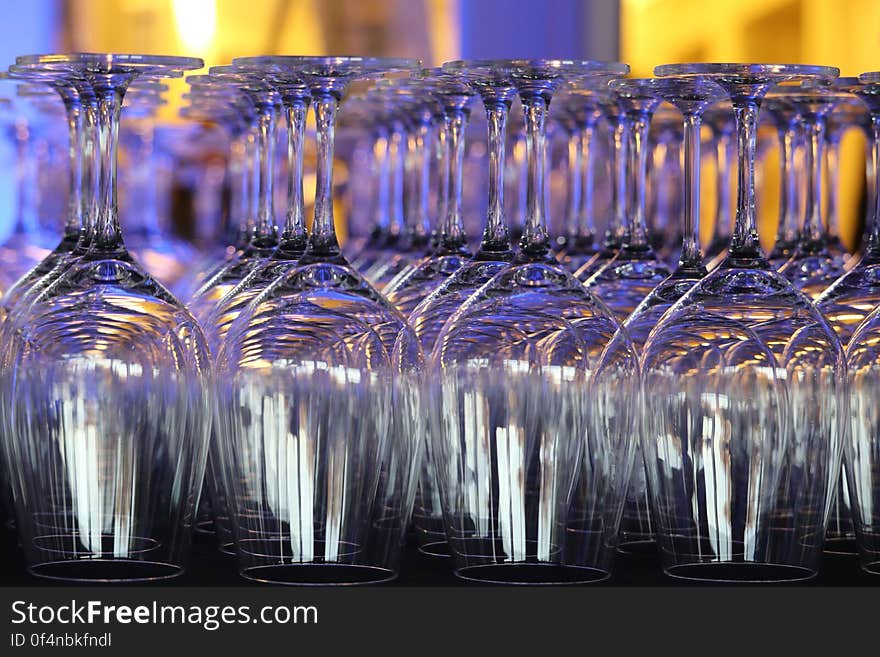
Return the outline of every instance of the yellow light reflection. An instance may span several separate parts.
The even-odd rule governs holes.
[[[176,31],[180,42],[187,53],[202,54],[209,49],[216,31],[216,0],[173,0],[173,9]]]

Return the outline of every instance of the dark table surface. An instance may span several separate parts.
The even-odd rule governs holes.
[[[222,587],[254,585],[238,576],[234,557],[224,555],[216,548],[215,536],[196,532],[191,553],[191,562],[185,574],[171,583],[176,586],[201,586]],[[387,586],[407,587],[430,586],[471,586],[452,575],[449,559],[423,556],[417,549],[414,540],[409,543],[405,552],[399,578]],[[662,574],[657,555],[633,555],[619,554],[616,561],[613,576],[600,586],[675,586],[688,585]],[[845,556],[826,554],[823,559],[819,576],[802,584],[810,586],[880,586],[880,577],[868,574],[861,570],[857,556]],[[58,585],[32,577],[26,572],[23,555],[17,544],[15,534],[8,525],[3,517],[0,532],[0,586],[35,586]]]

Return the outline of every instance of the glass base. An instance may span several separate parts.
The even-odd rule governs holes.
[[[658,552],[658,547],[656,542],[651,537],[638,540],[628,540],[620,542],[617,548],[617,553],[644,558],[652,558],[657,556]]]
[[[684,564],[664,567],[664,572],[671,577],[678,579],[716,583],[777,583],[803,581],[816,577],[817,571],[805,567],[782,564],[774,564],[747,562],[715,562],[713,563],[698,563]]]
[[[859,552],[857,543],[854,537],[841,536],[839,537],[826,538],[824,543],[823,552],[826,554],[841,556],[857,556]]]
[[[307,563],[303,564],[278,564],[243,568],[240,573],[243,578],[256,582],[295,586],[346,586],[376,584],[392,581],[397,577],[397,573],[389,569],[371,566],[336,564],[322,564]]]
[[[172,579],[183,574],[184,568],[180,565],[158,562],[118,559],[82,559],[78,560],[65,560],[41,563],[28,567],[29,572],[36,577],[49,580],[85,583],[109,583],[128,584]]]
[[[862,564],[861,568],[865,572],[872,575],[880,575],[880,560],[876,560],[874,561],[870,561]]]
[[[211,519],[201,519],[196,522],[194,526],[194,532],[199,534],[208,535],[215,535],[214,521]]]
[[[444,539],[439,541],[434,541],[419,545],[418,549],[421,554],[431,557],[442,558],[448,558],[452,556],[449,544]]]
[[[488,564],[463,567],[455,570],[455,575],[462,580],[487,584],[558,586],[597,583],[607,580],[610,576],[609,571],[588,567],[553,564],[527,563],[510,563],[508,564]]]

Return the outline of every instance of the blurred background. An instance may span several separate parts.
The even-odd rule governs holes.
[[[18,54],[54,51],[111,51],[202,56],[208,65],[227,63],[235,56],[266,54],[350,54],[418,57],[428,66],[459,58],[520,57],[590,58],[628,62],[636,76],[648,76],[656,64],[689,61],[770,61],[837,65],[845,76],[880,68],[880,2],[873,0],[671,0],[359,0],[0,0],[0,64],[12,63]],[[169,103],[160,110],[156,142],[165,152],[166,224],[179,237],[200,246],[218,237],[223,214],[223,174],[227,143],[206,129],[193,132],[177,117],[185,82],[170,81]],[[854,129],[844,136],[840,169],[840,230],[844,243],[853,250],[857,246],[863,222],[865,192],[865,137]],[[761,164],[760,226],[765,247],[772,242],[778,210],[778,149],[770,142]],[[0,241],[9,234],[23,204],[19,174],[0,177]],[[703,216],[710,224],[715,198],[711,160],[703,176]],[[0,168],[15,171],[16,153],[13,138],[0,148]],[[338,183],[344,188],[347,170],[344,138],[341,142]],[[563,196],[562,175],[551,179],[551,196]],[[345,203],[338,212],[343,236],[348,230]],[[477,143],[484,128],[473,129]],[[120,186],[124,184],[125,168],[122,161]]]

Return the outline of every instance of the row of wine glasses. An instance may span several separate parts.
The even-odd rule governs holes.
[[[844,80],[833,67],[759,64],[660,65],[651,79],[628,78],[626,64],[564,60],[456,61],[432,69],[402,58],[247,56],[187,77],[186,118],[216,123],[227,133],[238,177],[231,241],[191,273],[184,304],[140,265],[151,255],[185,262],[181,244],[153,251],[157,196],[147,185],[157,174],[149,120],[132,132],[140,168],[127,171],[133,211],[146,216],[129,241],[142,247],[134,258],[123,239],[116,201],[117,145],[124,98],[135,124],[156,109],[166,88],[159,79],[202,68],[201,60],[143,55],[68,54],[20,57],[8,75],[58,92],[66,109],[70,140],[70,202],[63,240],[2,297],[2,382],[3,462],[28,567],[35,576],[76,581],[151,581],[181,574],[193,528],[212,526],[221,550],[235,555],[241,575],[255,581],[305,585],[383,582],[395,578],[410,525],[424,554],[447,559],[456,576],[482,582],[538,584],[598,582],[609,577],[616,551],[656,551],[670,576],[709,581],[790,581],[815,576],[823,548],[857,549],[868,572],[878,567],[874,330],[880,320],[870,270],[876,220],[861,255],[847,258],[824,220],[821,165],[859,115],[843,118],[837,109],[862,103],[880,134],[880,73]],[[369,236],[342,250],[334,216],[334,163],[337,111],[366,126],[380,167],[372,203],[381,219]],[[700,180],[704,121],[721,171],[736,145],[738,185],[732,234],[710,259],[700,246]],[[782,144],[782,200],[775,262],[765,257],[756,233],[755,172],[759,112],[763,102]],[[486,209],[480,241],[468,235],[464,206],[468,128],[478,102],[485,113]],[[648,222],[666,179],[656,171],[680,148],[680,205],[674,263]],[[550,232],[546,171],[551,100],[566,146],[565,233],[557,240]],[[523,211],[518,240],[508,220],[510,110],[518,98],[521,125]],[[307,218],[304,157],[309,111],[314,115],[315,187],[313,215]],[[604,236],[597,231],[594,174],[605,164],[610,185]],[[286,134],[283,210],[276,209],[279,124]],[[724,237],[725,199],[719,194],[715,235]],[[604,151],[596,145],[600,123],[610,139]]]

